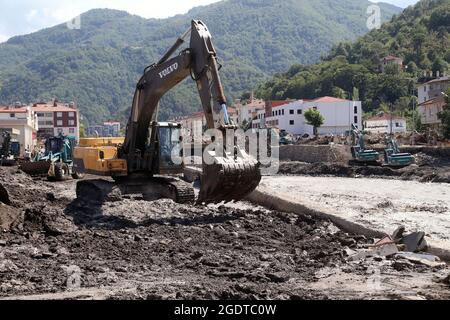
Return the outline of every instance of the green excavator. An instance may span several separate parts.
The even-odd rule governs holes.
[[[350,165],[380,165],[379,159],[380,157],[380,153],[372,149],[367,149],[365,145],[364,137],[364,133],[360,130],[352,123],[352,129],[350,133],[352,137],[352,145],[351,150],[352,158],[349,162]]]
[[[401,153],[398,145],[397,141],[392,134],[385,137],[385,142],[387,147],[385,150],[384,155],[385,165],[391,167],[405,167],[410,165],[415,162],[415,157],[408,153]]]

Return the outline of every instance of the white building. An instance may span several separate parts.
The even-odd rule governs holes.
[[[300,100],[286,103],[263,110],[258,112],[257,119],[253,121],[253,128],[262,127],[261,123],[270,128],[277,128],[288,132],[295,135],[302,135],[306,134],[313,135],[313,127],[308,125],[304,116],[305,111],[315,107],[324,117],[324,124],[318,130],[319,134],[324,135],[336,135],[343,134],[350,129],[352,124],[362,129],[362,105],[360,101],[353,101],[331,97],[322,97],[314,100]]]
[[[32,151],[37,143],[37,139],[38,123],[36,115],[31,107],[32,106],[24,106],[20,104],[16,104],[15,106],[0,106],[0,133],[3,131],[7,131],[14,134],[14,138],[18,140],[20,144],[20,155],[24,157],[25,149]]]
[[[450,89],[450,77],[446,76],[442,77],[439,77],[435,79],[425,83],[418,85],[418,92],[419,104],[423,103],[436,98],[442,97],[442,92],[446,93],[445,92]]]
[[[405,118],[388,114],[383,113],[376,116],[370,118],[365,121],[365,130],[370,132],[377,133],[405,133],[407,130],[407,122]]]

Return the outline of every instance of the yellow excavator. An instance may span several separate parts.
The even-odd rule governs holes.
[[[229,147],[223,146],[223,150],[208,150],[209,159],[213,158],[213,163],[204,161],[200,178],[200,191],[196,197],[192,184],[184,181],[182,177],[185,167],[182,161],[174,161],[172,156],[178,152],[176,148],[182,145],[181,125],[177,123],[159,122],[157,118],[160,100],[164,94],[190,76],[196,83],[207,122],[207,128],[219,130],[225,135],[238,129],[228,115],[226,99],[219,74],[219,65],[209,30],[202,21],[193,20],[191,26],[164,55],[158,62],[147,67],[137,85],[132,105],[131,113],[127,127],[124,143],[115,143],[105,138],[83,140],[81,145],[74,150],[74,164],[76,172],[112,177],[114,181],[102,179],[78,181],[77,186],[77,197],[89,200],[104,201],[119,194],[141,194],[145,199],[168,198],[180,203],[217,203],[243,199],[259,185],[261,175],[258,161],[247,153],[243,147],[235,146]],[[182,46],[190,33],[190,45],[173,58],[174,53]]]

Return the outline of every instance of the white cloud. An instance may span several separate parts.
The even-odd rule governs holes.
[[[1,34],[0,35],[0,43],[6,42],[9,38],[8,36]]]

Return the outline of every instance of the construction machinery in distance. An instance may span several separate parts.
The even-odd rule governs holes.
[[[180,203],[218,203],[224,201],[240,200],[253,191],[259,184],[261,175],[258,161],[247,153],[244,148],[235,146],[228,149],[225,145],[222,150],[206,151],[213,163],[203,163],[200,177],[201,185],[197,200],[192,185],[182,179],[184,168],[184,161],[174,161],[172,155],[180,155],[179,159],[183,159],[182,148],[177,149],[182,143],[180,123],[158,122],[159,102],[163,95],[190,76],[196,83],[206,119],[208,129],[217,129],[225,135],[238,129],[228,115],[226,99],[219,74],[219,64],[209,30],[202,21],[193,20],[190,27],[163,56],[158,62],[147,67],[136,87],[124,143],[118,146],[91,144],[75,148],[74,161],[77,172],[89,173],[113,178],[114,182],[106,179],[85,180],[77,182],[77,197],[90,200],[103,201],[112,193],[129,194],[141,194],[145,199],[168,198]],[[190,33],[190,45],[173,58],[174,53],[182,46]]]
[[[75,138],[62,135],[58,135],[60,136],[47,138],[45,142],[45,151],[37,153],[30,161],[23,161],[20,165],[20,169],[29,175],[36,176],[46,175],[49,180],[62,181],[70,177],[77,179],[82,178],[82,174],[74,170],[73,161],[73,151],[75,147]]]
[[[20,156],[20,143],[16,140],[11,138],[11,133],[5,130],[2,134],[3,141],[0,147],[0,166],[13,166],[17,164],[18,159]]]
[[[364,137],[364,133],[360,130],[352,123],[352,129],[350,132],[352,139],[352,144],[351,148],[352,160],[348,161],[350,165],[381,165],[379,159],[381,154],[375,150],[370,149],[366,149]]]
[[[385,136],[385,141],[387,148],[385,149],[384,156],[385,166],[394,167],[405,167],[410,165],[415,162],[415,158],[409,153],[401,153],[397,142],[393,135],[394,134],[390,134]]]

